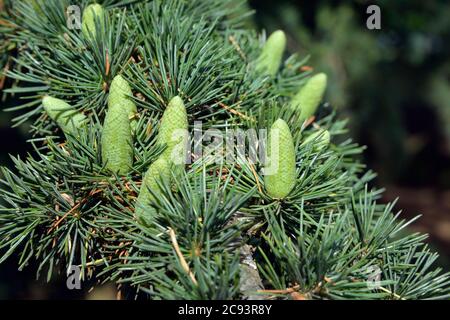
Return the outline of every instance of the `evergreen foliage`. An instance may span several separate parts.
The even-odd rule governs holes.
[[[397,299],[448,298],[450,277],[433,266],[436,256],[424,243],[426,235],[403,233],[410,221],[402,221],[392,206],[377,203],[382,190],[371,188],[370,181],[375,177],[356,159],[363,150],[346,136],[346,121],[339,120],[328,105],[321,105],[315,116],[302,119],[301,112],[290,107],[293,98],[313,75],[304,66],[308,58],[293,55],[284,60],[267,75],[259,72],[258,63],[267,38],[247,28],[245,22],[250,14],[241,0],[142,1],[112,0],[99,1],[103,8],[104,20],[93,19],[88,33],[67,27],[66,7],[77,2],[83,10],[91,1],[36,0],[15,2],[3,20],[15,30],[3,29],[2,37],[20,49],[7,76],[16,82],[6,93],[27,95],[24,103],[13,108],[23,113],[13,121],[15,125],[30,121],[33,151],[24,159],[12,156],[15,169],[2,168],[1,187],[0,235],[1,263],[15,252],[19,258],[19,268],[23,269],[33,260],[39,262],[38,275],[45,273],[49,281],[56,272],[64,272],[74,265],[81,267],[83,279],[93,278],[100,282],[114,281],[127,298],[140,294],[151,299],[241,299],[247,297],[241,287],[247,276],[242,270],[249,260],[257,266],[257,280],[264,288],[255,294],[270,299]],[[195,122],[202,121],[203,129],[242,130],[271,128],[278,118],[289,131],[289,150],[297,168],[285,168],[291,175],[292,185],[282,199],[270,196],[268,183],[261,171],[263,164],[250,162],[249,153],[255,146],[228,161],[212,156],[221,149],[215,148],[179,170],[166,170],[167,150],[173,148],[167,138],[160,138],[166,110],[171,103],[183,106],[191,135],[196,135]],[[120,137],[133,152],[125,170],[110,170],[104,158],[106,124],[112,108],[121,109],[120,115],[128,125],[115,132],[116,137],[108,142],[114,144]],[[57,123],[45,112],[42,101],[46,94],[63,100],[86,117],[87,122],[74,134],[62,132]],[[112,98],[116,77],[122,77],[130,86],[131,94],[125,86]],[[137,206],[139,197],[143,198],[144,224]],[[379,283],[372,285],[374,270],[380,270]],[[137,114],[129,115],[131,100],[137,106]],[[136,121],[134,131],[129,125],[130,117]],[[250,254],[244,253],[246,245],[252,248]]]

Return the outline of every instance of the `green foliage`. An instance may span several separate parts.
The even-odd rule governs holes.
[[[423,243],[425,235],[399,233],[408,224],[392,213],[392,205],[377,204],[381,191],[366,186],[375,176],[354,158],[364,150],[347,138],[346,121],[338,120],[328,106],[320,105],[313,124],[300,122],[298,114],[289,107],[291,98],[308,83],[310,72],[304,70],[307,58],[290,56],[276,68],[274,76],[262,75],[254,66],[265,47],[264,38],[245,28],[245,18],[250,14],[241,7],[242,1],[104,1],[105,29],[96,29],[96,38],[92,41],[80,30],[68,29],[63,18],[66,1],[38,1],[45,19],[34,18],[34,8],[26,1],[18,1],[19,14],[9,16],[19,26],[17,31],[5,34],[10,42],[25,46],[18,54],[15,67],[6,74],[18,83],[6,91],[25,94],[26,103],[13,109],[23,111],[15,123],[31,122],[33,152],[24,159],[13,157],[15,169],[2,168],[0,216],[0,248],[3,252],[0,262],[17,253],[21,270],[34,260],[39,264],[38,274],[45,271],[49,281],[55,273],[75,265],[81,267],[83,279],[94,278],[100,282],[115,281],[130,296],[139,291],[152,299],[241,299],[245,295],[239,288],[243,280],[241,248],[249,245],[256,251],[247,258],[255,262],[264,291],[255,293],[269,298],[354,299],[391,299],[444,298],[449,296],[450,276],[431,266],[435,258]],[[208,156],[193,155],[191,164],[175,168],[166,154],[174,149],[172,135],[175,129],[188,130],[192,137],[197,132],[189,125],[201,120],[204,129],[221,129],[225,131],[269,128],[275,121],[274,128],[280,128],[281,179],[266,180],[263,162],[250,162],[249,155],[259,144],[252,145],[242,153],[231,150],[233,161],[214,161]],[[43,93],[65,100],[86,117],[87,123],[75,136],[58,134],[53,120],[47,117],[41,103]],[[373,268],[381,270],[380,283],[370,286]],[[326,133],[326,145],[312,137],[318,132]],[[134,138],[130,126],[131,116],[136,120]],[[289,293],[273,296],[271,289]],[[84,9],[87,1],[78,1]]]
[[[0,90],[2,90],[5,86],[6,77],[5,72],[9,69],[12,62],[11,55],[15,51],[16,47],[16,43],[10,40],[10,38],[6,35],[14,33],[16,26],[11,22],[7,20],[7,18],[12,6],[11,0],[5,0],[0,2],[0,61]],[[4,98],[4,95],[1,96]]]

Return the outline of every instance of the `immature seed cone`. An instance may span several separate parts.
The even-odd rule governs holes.
[[[114,104],[109,107],[104,122],[102,136],[102,159],[106,168],[112,172],[117,173],[120,175],[126,175],[132,166],[133,162],[133,142],[128,112],[129,111],[120,104]]]
[[[169,184],[172,176],[172,171],[176,173],[183,168],[186,151],[186,144],[188,124],[186,109],[181,98],[177,96],[172,98],[161,119],[159,131],[156,143],[167,146],[165,150],[155,162],[151,164],[144,177],[136,204],[135,213],[137,220],[142,224],[148,226],[152,223],[155,213],[155,208],[151,206],[151,202],[155,200],[150,190],[157,194],[160,190],[158,183],[165,182]]]
[[[314,142],[314,147],[313,145],[314,150],[319,151],[329,146],[330,140],[330,134],[328,130],[322,129],[320,129],[316,132],[315,132],[309,136],[302,142],[301,146],[304,146]]]
[[[273,76],[277,73],[280,67],[285,49],[286,45],[286,37],[284,31],[279,30],[272,33],[267,40],[257,61],[256,67],[257,71],[263,74]]]
[[[319,73],[309,79],[306,83],[293,98],[291,102],[291,108],[300,111],[300,120],[303,121],[314,115],[319,105],[323,98],[327,83],[327,76],[323,73]]]
[[[82,21],[82,31],[85,37],[86,38],[92,40],[96,38],[97,32],[97,25],[103,28],[104,24],[105,15],[103,7],[99,4],[91,4],[86,7],[83,12]]]
[[[279,199],[283,199],[291,192],[295,185],[296,181],[296,171],[295,148],[292,136],[289,128],[286,122],[279,118],[272,126],[269,134],[268,151],[268,165],[265,169],[265,187],[267,192],[272,198]]]
[[[86,124],[86,119],[85,115],[75,109],[66,102],[60,99],[54,98],[49,96],[45,96],[42,101],[43,106],[49,117],[56,122],[61,129],[66,133],[75,134],[79,128]]]
[[[148,226],[152,223],[155,212],[155,208],[151,206],[151,202],[155,200],[150,190],[157,195],[160,191],[160,185],[165,182],[166,183],[170,181],[171,175],[171,165],[164,157],[160,157],[155,162],[151,164],[144,176],[137,200],[135,210],[135,215],[138,221],[143,224]]]
[[[121,75],[117,75],[112,81],[110,86],[108,100],[108,106],[110,109],[112,105],[120,105],[127,110],[129,118],[131,121],[130,125],[133,132],[134,132],[137,122],[135,118],[137,112],[137,108],[132,98],[132,92],[130,87],[128,83]]]
[[[161,156],[165,158],[172,163],[179,164],[183,164],[186,152],[186,143],[188,126],[188,122],[186,109],[182,100],[178,95],[171,99],[171,100],[162,117],[159,129],[157,141],[158,144],[166,145],[166,148]]]

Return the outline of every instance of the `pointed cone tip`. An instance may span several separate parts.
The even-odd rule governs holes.
[[[85,10],[93,9],[95,11],[100,10],[104,9],[103,8],[100,4],[96,3],[92,4],[91,4],[86,7]]]
[[[273,123],[271,130],[273,129],[278,130],[285,130],[291,132],[289,126],[286,121],[280,118]]]
[[[184,103],[180,96],[176,96],[172,98],[169,103],[169,107],[171,104],[171,106],[182,107],[180,106],[184,107]]]
[[[122,75],[119,74],[115,76],[111,82],[111,87],[109,88],[116,86],[120,88],[122,88],[122,90],[131,91],[131,88],[128,82]]]
[[[45,104],[50,103],[56,101],[63,101],[60,99],[56,98],[49,95],[45,95],[42,99],[42,103]]]
[[[267,42],[274,44],[276,44],[281,47],[279,48],[283,48],[287,45],[286,44],[287,41],[285,33],[281,30],[278,30],[274,32],[268,37]]]
[[[277,30],[272,33],[271,34],[269,37],[276,37],[282,39],[280,38],[286,39],[286,36],[284,31],[282,30]]]
[[[273,126],[286,125],[287,127],[287,124],[283,119],[279,118],[273,123]]]
[[[120,80],[126,80],[122,77],[123,76],[119,74],[117,75],[113,78],[113,81],[118,80],[122,81]]]
[[[310,79],[313,79],[317,81],[320,81],[326,83],[327,81],[327,75],[324,73],[319,73],[315,75]]]

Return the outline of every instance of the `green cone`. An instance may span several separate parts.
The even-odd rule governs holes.
[[[112,81],[110,86],[108,100],[108,106],[110,109],[112,105],[120,105],[127,110],[129,119],[131,119],[131,123],[130,123],[132,131],[134,132],[136,127],[137,121],[134,116],[137,114],[137,109],[136,105],[132,99],[132,92],[130,87],[128,83],[121,75],[117,75]]]
[[[77,130],[86,124],[86,116],[75,109],[66,102],[60,99],[54,98],[49,96],[45,96],[42,101],[44,109],[52,120],[54,120],[62,130],[66,133],[75,134]]]
[[[96,21],[100,26],[104,26],[105,14],[103,7],[99,4],[91,4],[86,7],[83,12],[82,21],[82,31],[85,37],[86,38],[92,40],[96,37],[97,33],[97,28]]]
[[[296,170],[295,149],[293,139],[289,128],[286,122],[279,118],[272,126],[269,134],[268,153],[268,167],[266,167],[265,178],[265,187],[267,192],[272,198],[279,199],[285,198],[290,193],[294,187],[296,182]]]
[[[157,140],[157,143],[167,146],[162,155],[164,157],[172,163],[182,164],[186,153],[186,142],[188,126],[187,114],[186,109],[182,100],[179,96],[175,96],[170,102],[162,117]]]
[[[272,33],[267,40],[257,61],[256,68],[257,71],[263,74],[273,76],[277,73],[280,67],[286,46],[286,37],[284,31],[279,30]]]
[[[319,105],[323,98],[327,83],[327,76],[323,73],[319,73],[309,79],[306,83],[293,98],[291,102],[291,108],[296,110],[300,110],[300,120],[303,121],[314,115]]]
[[[304,146],[311,143],[314,143],[314,149],[318,151],[323,149],[325,148],[329,145],[330,141],[330,135],[329,131],[324,129],[320,129],[309,136],[302,142],[301,146]]]
[[[126,175],[130,170],[133,163],[133,142],[128,112],[129,111],[120,104],[114,104],[109,107],[104,122],[102,136],[102,155],[103,163],[107,169],[120,175]]]
[[[149,190],[151,190],[155,193],[160,192],[160,188],[158,183],[166,182],[170,181],[171,175],[171,164],[163,157],[161,157],[151,164],[144,176],[137,200],[135,210],[135,215],[139,222],[143,224],[148,226],[152,223],[155,209],[149,204],[155,199]]]

